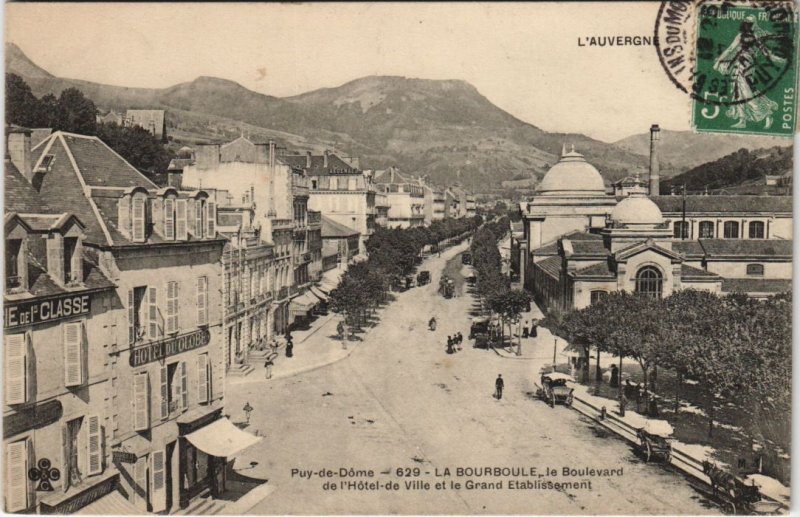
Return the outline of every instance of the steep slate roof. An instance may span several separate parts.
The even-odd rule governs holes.
[[[758,293],[777,293],[786,291],[792,289],[792,279],[767,279],[745,278],[738,279],[723,279],[722,286],[722,292],[729,292]]]
[[[688,240],[681,240],[672,242],[672,247],[674,251],[683,255],[688,258],[702,258],[705,256],[705,252],[702,246],[698,241]]]
[[[560,256],[554,256],[534,263],[534,268],[539,268],[548,275],[557,280],[560,278],[560,273],[562,264],[562,260]]]
[[[609,253],[602,240],[592,240],[584,239],[572,240],[570,239],[573,249],[574,255],[589,256],[604,256],[609,254]]]
[[[63,294],[70,292],[75,292],[75,289],[68,290],[61,287],[53,281],[51,277],[47,274],[45,266],[35,259],[33,255],[29,253],[27,259],[28,265],[29,293],[35,297],[39,297]],[[81,291],[113,288],[115,285],[103,275],[98,266],[96,258],[88,250],[84,249],[83,258],[84,287]]]
[[[720,276],[712,272],[707,271],[703,269],[697,268],[685,264],[681,264],[681,273],[682,279],[687,279],[714,280],[719,280],[722,278]]]
[[[54,156],[50,170],[44,174],[39,194],[54,211],[74,213],[86,226],[85,232],[87,242],[104,245],[111,244],[109,240],[126,242],[125,237],[112,225],[117,216],[116,198],[120,196],[109,190],[110,198],[87,197],[84,186],[114,187],[121,189],[139,185],[149,190],[158,187],[119,156],[97,137],[57,132],[33,149],[33,159],[37,166],[43,155],[50,154]]]
[[[765,239],[701,239],[699,242],[703,248],[707,257],[711,258],[716,257],[776,257],[791,258],[792,254],[793,240]]]
[[[33,213],[45,213],[51,211],[40,195],[20,172],[10,159],[5,159],[4,164],[5,194],[4,197],[4,210],[8,212]]]
[[[762,196],[732,195],[722,196],[710,195],[708,196],[686,196],[686,211],[693,214],[706,212],[723,213],[758,212],[765,212],[772,213],[777,212],[792,213],[793,196]],[[650,199],[656,203],[663,213],[682,213],[682,196],[651,196]]]
[[[583,241],[596,241],[602,243],[602,236],[579,230],[574,230],[562,236],[558,239],[537,249],[531,251],[532,254],[541,255],[554,255],[558,254],[558,241],[561,239],[567,239],[571,241],[575,251],[575,243],[580,241],[579,247],[583,246]],[[588,244],[581,249],[587,249],[592,250],[596,249],[596,244]]]
[[[345,238],[360,235],[358,231],[352,229],[329,218],[323,215],[322,220],[321,234],[322,238]]]
[[[301,169],[305,169],[309,176],[341,175],[344,174],[363,174],[360,170],[353,167],[334,154],[328,154],[328,168],[324,167],[324,156],[320,155],[312,155],[311,160],[311,167],[307,169],[307,155],[282,155],[279,160],[294,168]]]

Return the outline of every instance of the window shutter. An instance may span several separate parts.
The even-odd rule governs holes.
[[[50,235],[47,239],[47,268],[49,275],[62,284],[66,282],[64,271],[64,243],[62,237],[55,235]]]
[[[167,282],[166,291],[167,302],[166,331],[168,333],[173,333],[177,331],[177,282],[172,281]]]
[[[70,483],[69,452],[69,447],[70,443],[69,436],[69,424],[65,421],[61,428],[61,435],[62,439],[61,448],[61,460],[62,488],[65,493],[70,488]]]
[[[195,226],[195,236],[199,238],[203,238],[204,224],[204,205],[203,201],[198,199],[199,200],[195,200],[196,215]]]
[[[152,512],[160,512],[166,510],[166,494],[165,471],[165,451],[154,451],[152,454],[152,467],[151,472],[152,476],[151,481],[152,482],[151,497]]]
[[[188,388],[187,367],[185,361],[181,361],[180,365],[180,369],[181,397],[181,408],[185,410],[188,408]]]
[[[174,199],[168,198],[163,201],[164,211],[164,232],[166,240],[175,240],[175,216]]]
[[[132,236],[134,241],[141,242],[145,240],[145,221],[146,217],[145,210],[145,199],[141,197],[134,197],[132,201]]]
[[[149,395],[149,381],[147,372],[142,372],[134,375],[133,381],[134,423],[134,430],[138,431],[142,431],[146,430],[150,427],[149,422],[150,418]]]
[[[5,354],[5,396],[6,404],[19,404],[24,403],[27,399],[27,340],[25,334],[6,335],[5,342],[6,349]]]
[[[168,379],[168,370],[166,364],[160,368],[160,392],[161,398],[160,415],[162,419],[168,418],[169,414],[169,402]]]
[[[151,339],[157,339],[163,335],[163,325],[161,321],[161,316],[158,303],[158,292],[157,287],[148,287],[148,337]]]
[[[6,445],[6,511],[11,512],[21,511],[27,509],[28,505],[28,489],[27,485],[28,455],[27,439],[9,443]]]
[[[135,496],[135,500],[142,501],[146,504],[137,505],[137,508],[146,510],[147,495],[148,491],[147,476],[147,456],[138,458],[134,466],[134,481],[135,485],[133,489]]]
[[[208,303],[207,292],[208,286],[207,281],[207,277],[199,277],[197,284],[197,313],[198,325],[208,325],[208,318],[207,301]]]
[[[118,204],[118,217],[117,224],[119,229],[126,237],[131,238],[131,198],[126,195],[119,199]]]
[[[134,290],[129,288],[128,293],[128,304],[127,308],[128,318],[129,344],[134,344],[136,340],[135,315],[135,305]]]
[[[209,387],[208,356],[207,354],[201,354],[197,356],[198,362],[198,403],[207,403],[209,399]]]
[[[102,470],[102,440],[100,420],[99,416],[92,415],[87,418],[88,422],[87,436],[88,440],[87,446],[88,456],[88,475],[100,474]]]
[[[207,210],[207,214],[206,218],[207,228],[206,237],[212,238],[216,236],[216,203],[209,200],[206,204]]]
[[[185,240],[188,238],[187,221],[187,199],[178,199],[176,202],[176,238],[179,240]]]
[[[82,324],[79,322],[75,323],[66,323],[63,327],[64,358],[65,386],[77,386],[83,384],[83,378],[82,341]]]

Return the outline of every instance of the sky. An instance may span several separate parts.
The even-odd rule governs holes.
[[[33,61],[54,75],[122,86],[159,88],[190,81],[203,74],[229,79],[257,92],[282,97],[338,85],[367,75],[394,75],[430,79],[462,79],[472,84],[493,103],[522,120],[549,131],[582,133],[607,142],[645,131],[655,122],[668,129],[687,130],[690,124],[690,98],[672,85],[659,63],[654,46],[578,47],[578,39],[593,36],[652,36],[659,3],[562,3],[362,4],[81,4],[7,3],[5,15],[6,41],[15,42]]]

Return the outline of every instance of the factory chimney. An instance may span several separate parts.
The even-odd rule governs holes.
[[[649,196],[658,196],[660,192],[658,147],[660,138],[660,129],[658,124],[653,124],[650,129],[650,158],[649,181]]]

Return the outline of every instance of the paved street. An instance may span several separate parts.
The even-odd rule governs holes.
[[[226,387],[226,409],[235,423],[245,420],[241,408],[248,401],[254,408],[248,430],[267,436],[235,461],[242,474],[266,478],[276,489],[250,511],[259,514],[359,513],[612,514],[717,513],[679,475],[658,466],[642,464],[625,442],[598,434],[577,412],[561,407],[553,409],[533,398],[534,361],[501,357],[492,351],[473,349],[469,343],[469,309],[473,300],[467,293],[447,301],[435,292],[446,260],[467,247],[463,245],[425,262],[433,277],[430,285],[396,294],[397,300],[382,311],[380,324],[367,332],[349,356],[325,367],[279,379],[232,384]],[[316,471],[349,468],[374,471],[374,478],[348,478],[343,481],[399,481],[399,491],[324,490]],[[548,467],[559,472],[555,477],[487,476],[455,476],[458,467],[512,467],[544,473]],[[591,488],[508,490],[508,479],[527,481],[591,481]],[[420,479],[431,484],[430,490],[407,490],[395,469],[420,467]],[[621,475],[562,477],[562,468],[622,469]],[[464,349],[455,355],[445,354],[446,336],[460,330],[464,335]],[[481,482],[503,482],[502,489],[464,489],[468,479]],[[502,401],[493,399],[494,379],[502,372],[507,387]],[[552,342],[525,341],[525,349],[552,350]],[[461,482],[462,489],[435,490],[435,482]],[[310,480],[292,475],[292,468],[316,472]],[[439,322],[438,330],[430,333],[426,323],[434,314]],[[324,331],[309,337],[307,341],[329,339]],[[337,475],[329,479],[338,485],[344,480]],[[450,477],[436,477],[446,469],[450,469]],[[298,345],[296,355],[305,351]]]

